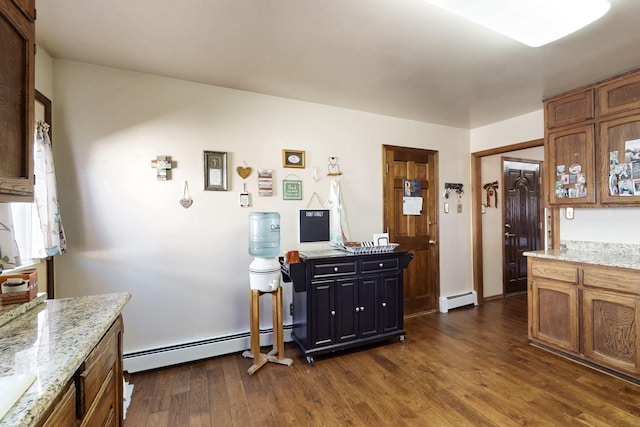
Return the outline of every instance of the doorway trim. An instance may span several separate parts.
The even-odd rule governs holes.
[[[472,237],[473,269],[473,286],[478,295],[478,304],[484,303],[483,262],[482,235],[482,202],[481,161],[483,157],[536,147],[544,146],[544,138],[524,142],[471,153],[471,178],[472,200]],[[553,242],[557,241],[555,233],[558,229],[559,223],[559,219],[558,208],[548,210],[551,216],[550,227],[550,235]],[[543,175],[542,184],[544,205],[548,199],[547,188]]]

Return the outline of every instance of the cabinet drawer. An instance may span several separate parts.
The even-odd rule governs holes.
[[[599,108],[601,116],[606,116],[626,111],[640,108],[640,73],[634,73],[626,77],[618,78],[607,84],[602,85],[599,90]]]
[[[44,427],[72,427],[76,425],[76,391],[75,384],[71,383],[66,391],[62,395],[62,397],[46,420],[42,425]]]
[[[607,289],[640,295],[640,281],[638,278],[638,272],[633,270],[627,270],[619,268],[611,268],[599,266],[584,266],[583,271],[583,284],[586,286]]]
[[[594,99],[594,89],[589,89],[571,95],[563,96],[547,102],[545,110],[547,128],[550,129],[578,123],[595,118]]]
[[[351,262],[331,263],[325,263],[327,264],[318,263],[313,265],[313,269],[312,278],[328,277],[349,274],[356,274],[356,261],[349,261]]]
[[[392,258],[375,259],[367,260],[362,260],[362,273],[375,272],[389,270],[394,270],[399,269],[399,259],[396,257]]]
[[[89,427],[96,426],[116,426],[116,421],[115,415],[116,395],[115,379],[114,377],[113,370],[110,370],[96,397],[94,404],[89,410],[82,422],[81,426],[85,426]]]
[[[78,378],[78,415],[80,419],[85,415],[109,375],[113,375],[113,369],[116,363],[118,355],[118,335],[113,326],[100,343],[89,355],[82,366]]]
[[[531,274],[533,278],[543,278],[577,284],[578,282],[578,268],[570,264],[561,263],[557,263],[553,261],[543,261],[536,259],[532,259],[531,266]]]

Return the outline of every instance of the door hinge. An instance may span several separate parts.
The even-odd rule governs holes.
[[[390,164],[386,163],[386,174],[390,173],[389,172],[389,165]]]

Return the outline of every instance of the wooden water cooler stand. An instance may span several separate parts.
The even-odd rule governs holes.
[[[282,292],[282,286],[279,286],[276,291],[268,292],[264,292],[250,288],[250,330],[251,342],[250,350],[243,352],[242,356],[246,358],[254,358],[254,363],[247,371],[250,376],[268,362],[272,362],[288,366],[292,364],[292,359],[284,357],[283,316],[282,311],[283,307]],[[273,338],[273,346],[272,350],[265,354],[260,352],[260,332],[259,325],[260,313],[259,300],[260,296],[268,293],[272,295]]]

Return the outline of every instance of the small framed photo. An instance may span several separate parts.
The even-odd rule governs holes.
[[[207,191],[227,191],[227,152],[204,151],[204,189]]]
[[[305,151],[286,149],[282,150],[283,162],[283,167],[288,168],[305,168]]]

